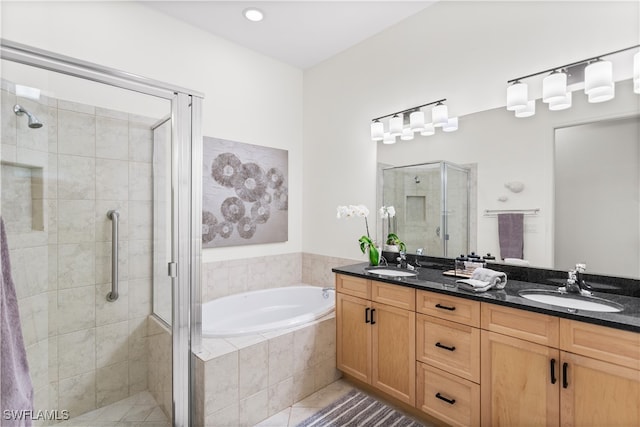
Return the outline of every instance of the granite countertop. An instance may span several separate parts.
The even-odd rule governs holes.
[[[418,268],[418,277],[396,278],[384,277],[366,272],[367,262],[331,269],[335,273],[360,277],[403,286],[456,296],[469,299],[502,305],[564,318],[586,322],[619,329],[640,332],[640,298],[629,296],[598,292],[594,292],[594,296],[607,299],[622,305],[625,309],[620,312],[598,312],[560,307],[533,301],[519,296],[518,292],[525,289],[535,289],[554,290],[558,287],[535,283],[508,279],[506,287],[502,290],[493,290],[477,293],[458,288],[456,282],[459,278],[443,275],[441,269],[425,268]]]

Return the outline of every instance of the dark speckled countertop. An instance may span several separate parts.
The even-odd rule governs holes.
[[[469,299],[502,305],[555,316],[636,332],[640,332],[640,298],[630,296],[599,292],[594,292],[594,296],[604,298],[622,305],[624,310],[616,313],[598,312],[566,308],[532,301],[519,296],[518,292],[525,289],[535,289],[556,290],[557,286],[514,280],[508,278],[506,287],[502,290],[490,290],[486,292],[476,293],[457,288],[456,280],[459,278],[442,275],[442,269],[426,268],[418,268],[418,277],[398,278],[383,277],[366,271],[367,263],[362,263],[331,269],[335,273],[367,278],[374,280],[418,289],[422,289]]]

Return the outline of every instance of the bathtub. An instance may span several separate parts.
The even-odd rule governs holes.
[[[332,312],[335,305],[335,297],[333,289],[324,292],[322,287],[301,285],[247,292],[220,298],[203,304],[202,309],[202,335],[206,338],[220,338],[262,333],[302,325],[313,321]]]

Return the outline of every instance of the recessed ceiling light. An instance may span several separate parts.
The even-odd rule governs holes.
[[[243,11],[245,18],[253,22],[258,22],[264,19],[264,13],[260,10],[256,8],[248,8]]]

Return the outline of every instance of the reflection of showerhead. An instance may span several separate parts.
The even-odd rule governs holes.
[[[26,114],[28,118],[28,126],[35,129],[43,126],[42,122],[39,121],[37,117],[18,104],[16,104],[13,109],[14,113],[19,116]]]
[[[415,183],[418,184],[421,182],[421,179],[416,175],[414,178]]]

